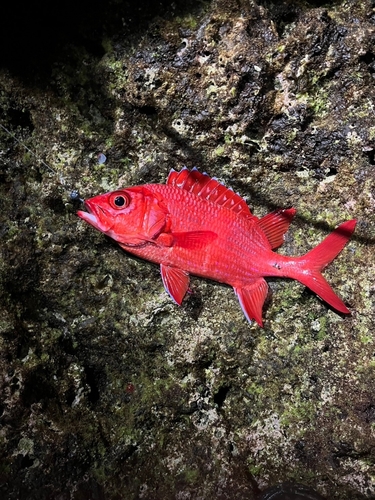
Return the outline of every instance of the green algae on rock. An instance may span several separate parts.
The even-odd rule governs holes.
[[[253,498],[260,489],[287,479],[306,483],[330,499],[350,500],[374,496],[374,324],[374,136],[373,109],[374,15],[372,2],[337,2],[322,9],[321,3],[219,1],[152,4],[149,11],[109,2],[108,11],[97,17],[105,32],[85,26],[86,37],[71,42],[49,72],[15,76],[14,67],[0,72],[2,121],[85,197],[121,186],[162,181],[171,167],[195,166],[216,176],[242,194],[259,215],[279,207],[296,206],[299,215],[284,245],[289,256],[312,247],[340,221],[355,217],[361,222],[345,256],[327,269],[326,275],[353,310],[353,317],[343,321],[296,283],[270,282],[278,297],[267,305],[268,327],[262,332],[247,325],[230,290],[199,281],[183,310],[176,310],[163,294],[158,269],[134,259],[125,259],[112,243],[90,232],[77,220],[73,203],[57,180],[8,136],[0,130],[1,194],[0,292],[1,420],[1,493],[4,498],[47,499],[126,498]],[[97,165],[96,154],[101,151],[108,157],[105,165]]]

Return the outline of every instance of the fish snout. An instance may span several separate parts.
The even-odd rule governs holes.
[[[85,211],[81,210],[76,213],[82,219],[94,227],[98,230],[105,233],[110,230],[113,226],[113,219],[111,216],[111,214],[102,207],[91,200],[85,200],[84,205]]]

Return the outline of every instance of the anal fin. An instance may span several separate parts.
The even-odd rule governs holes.
[[[260,278],[252,284],[239,288],[234,287],[234,290],[239,300],[242,309],[246,317],[249,322],[254,319],[261,327],[263,327],[262,314],[262,308],[268,292],[268,283],[262,278]]]
[[[172,299],[179,305],[181,305],[183,299],[188,289],[189,285],[189,274],[185,271],[181,269],[161,264],[160,269],[162,279],[165,289]]]

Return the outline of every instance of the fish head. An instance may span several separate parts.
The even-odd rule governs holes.
[[[119,190],[99,195],[89,199],[85,200],[84,204],[86,211],[78,211],[77,215],[95,228],[122,244],[131,246],[138,245],[151,240],[164,227],[166,219],[166,212],[157,196],[142,186],[138,186]]]

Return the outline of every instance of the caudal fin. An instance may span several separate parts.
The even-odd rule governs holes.
[[[296,268],[293,277],[309,288],[335,309],[341,313],[350,314],[350,312],[343,302],[334,292],[320,272],[339,254],[349,240],[356,226],[356,220],[350,220],[343,223],[339,226],[318,245],[313,249],[303,256],[296,259]]]

